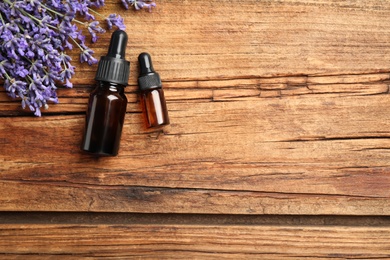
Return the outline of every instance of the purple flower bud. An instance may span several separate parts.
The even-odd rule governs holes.
[[[106,19],[109,29],[112,29],[113,26],[115,26],[119,28],[121,30],[125,30],[126,28],[126,26],[124,24],[124,20],[120,15],[114,14],[110,14]]]
[[[66,79],[65,87],[70,88],[74,87],[73,86],[73,84],[68,80],[70,79]]]
[[[83,64],[83,62],[87,62],[90,66],[91,65],[98,63],[98,60],[92,56],[94,52],[91,49],[84,45],[81,45],[84,50],[81,52],[80,56],[80,60]]]
[[[41,112],[38,106],[37,108],[36,106],[35,110],[34,115],[38,117],[41,117]],[[30,108],[31,110],[31,107]]]
[[[99,26],[99,22],[98,21],[94,21],[88,24],[88,30],[92,37],[92,41],[93,43],[97,41],[97,34],[95,33],[104,33],[105,31],[104,29]]]

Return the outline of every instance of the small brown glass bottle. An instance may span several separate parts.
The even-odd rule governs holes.
[[[120,140],[127,104],[127,99],[124,92],[129,77],[130,63],[125,60],[125,52],[127,41],[127,35],[124,31],[118,30],[112,34],[109,50],[107,55],[102,57],[99,63],[95,80],[97,80],[97,85],[95,89],[90,95],[86,118],[84,138],[83,139],[81,149],[88,152],[93,153],[97,155],[114,156],[118,154]]]
[[[138,80],[139,89],[140,93],[140,100],[144,115],[146,124],[146,127],[150,128],[154,127],[158,127],[169,124],[168,112],[165,99],[161,81],[159,74],[155,72],[153,67],[151,58],[148,53],[141,53],[138,58],[140,69],[140,74]]]

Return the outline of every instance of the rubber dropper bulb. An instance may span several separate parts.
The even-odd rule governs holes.
[[[128,37],[125,31],[121,30],[118,30],[113,33],[111,38],[107,56],[120,59],[124,59],[125,57],[126,47],[128,39]]]
[[[138,59],[140,67],[140,76],[146,75],[151,73],[155,73],[152,62],[151,56],[147,53],[144,52],[139,55]]]

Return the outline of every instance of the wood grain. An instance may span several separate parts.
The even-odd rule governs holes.
[[[98,158],[79,152],[88,96],[92,88],[96,66],[77,65],[73,89],[58,88],[60,104],[50,106],[42,118],[34,118],[29,111],[22,110],[19,101],[9,99],[4,91],[0,90],[0,212],[0,233],[0,259],[137,258],[278,259],[367,259],[390,258],[389,233],[390,191],[390,117],[389,113],[390,59],[390,1],[374,0],[341,1],[337,0],[245,0],[193,1],[159,0],[153,12],[124,12],[120,2],[107,1],[103,14],[118,13],[125,17],[129,38],[127,57],[131,62],[131,75],[126,92],[129,101],[119,157]],[[151,53],[157,70],[162,78],[172,125],[159,130],[146,130],[142,124],[142,116],[137,96],[137,55],[144,51]],[[106,53],[110,36],[108,32],[92,47],[98,57]],[[76,65],[80,61],[76,52],[70,52]]]
[[[356,75],[308,76],[261,77],[234,79],[179,81],[175,82],[163,81],[166,99],[170,102],[179,103],[216,101],[220,102],[227,101],[244,101],[249,100],[260,101],[264,98],[287,98],[291,96],[314,95],[322,95],[343,97],[350,96],[361,96],[387,94],[389,93],[390,73],[371,73]],[[58,92],[60,104],[54,105],[50,105],[49,110],[42,110],[44,115],[57,114],[74,114],[85,113],[89,94],[92,90],[93,86],[76,85],[73,89],[68,89],[60,88]],[[9,100],[5,93],[0,93],[0,116],[8,116],[31,115],[31,112],[22,109],[19,100]],[[129,102],[127,112],[141,112],[137,94],[137,87],[131,84],[126,90],[126,94]]]
[[[342,227],[306,226],[227,226],[177,225],[57,225],[50,224],[44,225],[9,225],[0,225],[0,257],[11,259],[19,257],[37,259],[92,257],[96,258],[111,257],[127,259],[137,257],[152,259],[181,259],[191,257],[197,258],[218,259],[222,258],[233,259],[243,258],[268,259],[343,259],[386,258],[390,257],[389,250],[390,229],[381,227]]]
[[[344,2],[332,1],[248,1],[244,2],[218,1],[218,6],[208,1],[199,1],[195,4],[188,1],[162,1],[152,14],[141,12],[126,14],[127,24],[132,27],[128,56],[133,63],[131,80],[126,92],[130,102],[119,157],[98,159],[81,153],[79,149],[87,100],[91,87],[85,85],[93,82],[94,67],[80,66],[75,81],[78,85],[73,89],[59,89],[61,105],[52,105],[44,118],[26,117],[17,101],[11,102],[4,93],[0,93],[0,135],[1,173],[0,184],[3,191],[0,210],[134,212],[189,213],[389,215],[389,194],[389,77],[387,43],[390,32],[388,26],[390,7],[387,2],[365,1]],[[151,52],[163,80],[172,124],[163,130],[147,131],[142,127],[142,119],[136,94],[136,54],[145,50]],[[105,34],[96,48],[98,56],[104,54],[109,36]],[[109,4],[108,11],[119,10],[117,5]]]
[[[390,3],[386,1],[369,0],[349,1],[327,0],[321,1],[309,0],[259,1],[255,0],[239,1],[213,1],[201,0],[197,1],[159,0],[157,8],[150,15],[144,12],[126,13],[120,9],[120,3],[109,3],[103,13],[117,12],[125,16],[130,36],[127,55],[132,64],[132,76],[130,82],[135,85],[137,70],[137,55],[143,51],[148,51],[153,55],[156,65],[163,79],[171,81],[184,80],[249,78],[258,76],[363,74],[369,72],[389,71],[388,59],[390,61],[389,47],[390,27]],[[92,83],[94,69],[82,65],[78,70],[77,83]],[[97,57],[105,53],[108,43],[109,34],[105,34],[95,47]]]
[[[128,113],[119,157],[97,159],[81,153],[79,147],[83,125],[84,116],[53,116],[39,119],[22,117],[2,119],[1,133],[13,132],[1,138],[3,159],[1,185],[4,192],[0,206],[2,210],[89,211],[167,212],[184,213],[287,214],[346,214],[387,215],[390,209],[388,172],[389,166],[389,116],[387,112],[389,97],[384,94],[352,96],[319,94],[264,99],[260,102],[251,98],[237,102],[170,102],[169,107],[172,124],[163,130],[151,132],[142,128],[142,116],[138,113]],[[35,136],[44,130],[46,138],[57,142],[44,142]],[[19,141],[24,144],[15,146]]]

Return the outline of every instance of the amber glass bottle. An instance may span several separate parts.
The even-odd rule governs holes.
[[[150,128],[153,127],[158,127],[169,124],[168,112],[165,99],[161,81],[159,74],[155,72],[153,67],[151,58],[148,53],[141,53],[138,58],[140,69],[140,74],[138,80],[139,89],[140,95],[140,100],[144,115],[145,119],[146,127]]]
[[[125,52],[127,41],[127,35],[124,31],[118,30],[112,34],[109,50],[107,55],[102,57],[99,63],[95,80],[97,80],[97,85],[95,89],[90,95],[86,119],[84,136],[81,148],[83,150],[97,155],[114,156],[118,154],[123,124],[126,111],[127,101],[124,91],[129,77],[130,63],[125,60]]]

